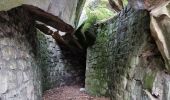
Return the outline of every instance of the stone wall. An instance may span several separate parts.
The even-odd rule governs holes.
[[[80,82],[83,82],[84,84],[85,58],[85,53],[83,52],[76,52],[76,53],[67,47],[65,46],[59,46],[56,42],[51,36],[45,35],[41,32],[39,30],[37,35],[38,39],[38,43],[37,47],[38,49],[38,53],[39,59],[38,59],[40,67],[42,68],[42,81],[43,90],[45,90],[50,89],[50,88],[59,86],[76,84]],[[58,16],[59,17],[67,23],[73,26],[74,27],[76,27],[77,22],[79,18],[79,14],[81,13],[81,9],[80,5],[83,6],[85,0],[83,0],[80,2],[77,0],[51,0],[51,1],[47,10],[47,12],[51,13]]]
[[[170,98],[169,93],[169,89],[170,75],[166,73],[167,71],[164,64],[163,58],[159,52],[154,40],[152,38],[150,33],[149,24],[150,21],[148,12],[143,10],[134,10],[129,5],[115,17],[105,22],[97,24],[94,28],[96,29],[97,36],[95,44],[91,47],[89,47],[87,52],[86,81],[85,85],[88,92],[94,95],[101,95],[110,96],[112,100],[169,100]]]
[[[69,85],[78,83],[84,81],[85,61],[85,57],[84,53],[76,53],[67,48],[63,47],[61,48],[51,36],[48,36],[38,30],[36,30],[34,26],[35,22],[29,14],[20,7],[15,8],[11,9],[13,7],[17,6],[19,2],[20,6],[23,3],[18,1],[18,2],[9,1],[7,6],[13,5],[14,6],[3,8],[5,9],[0,8],[0,10],[9,10],[8,12],[2,11],[0,13],[0,72],[0,85],[3,87],[0,87],[0,100],[41,100],[42,94],[41,83],[44,90],[49,89],[55,86]],[[77,8],[78,2],[79,1],[75,0],[70,3],[70,0],[52,0],[52,1],[44,3],[42,7],[41,3],[38,0],[34,5],[55,15],[57,15],[66,22],[74,26],[74,22],[76,18],[76,14],[78,14],[82,11]],[[8,1],[0,1],[0,5]],[[24,0],[27,1],[31,2],[31,0]],[[76,13],[77,10],[79,11]]]
[[[16,8],[11,10],[7,12],[0,12],[0,99],[3,100],[41,100],[42,93],[41,92],[41,85],[40,70],[38,66],[37,67],[36,56],[36,31],[34,27],[34,21],[30,19],[29,15],[24,10],[20,8]]]
[[[53,87],[56,87],[66,85],[71,85],[79,83],[84,82],[85,60],[85,54],[82,52],[78,53],[77,51],[76,54],[72,51],[68,47],[60,45],[58,45],[54,39],[50,36],[46,35],[40,31],[39,30],[37,35],[38,39],[38,43],[39,45],[37,47],[39,51],[38,52],[39,63],[42,70],[42,82],[43,88],[44,90],[49,89]]]

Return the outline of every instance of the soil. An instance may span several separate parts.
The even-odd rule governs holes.
[[[56,88],[45,91],[43,96],[43,100],[110,100],[109,98],[103,97],[97,97],[91,96],[84,92],[80,91],[81,86],[80,88],[80,86],[64,86],[62,87]]]

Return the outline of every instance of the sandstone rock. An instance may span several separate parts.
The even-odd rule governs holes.
[[[170,69],[170,42],[169,44],[170,38],[170,28],[169,30],[170,24],[170,12],[169,14],[170,10],[169,8],[170,6],[170,1],[167,2],[152,10],[150,14],[151,14],[151,22],[150,27],[152,35],[153,36],[162,55],[164,59],[166,64],[166,67],[169,71]]]
[[[37,1],[33,0],[1,0],[0,3],[0,11],[12,9],[10,8],[14,8],[23,4],[28,4],[33,5],[39,7],[44,10],[47,10],[50,3],[50,0],[35,0]]]
[[[129,2],[134,8],[139,9],[144,9],[151,10],[157,7],[163,3],[169,0],[129,0]]]
[[[31,5],[38,7],[43,10],[53,14],[54,15],[59,17],[67,23],[73,25],[71,26],[75,26],[74,24],[75,20],[79,20],[75,18],[78,16],[75,14],[79,14],[79,12],[76,13],[76,11],[80,10],[81,11],[80,9],[77,9],[78,4],[79,0],[1,0],[0,3],[0,11],[6,11],[11,9],[22,5],[22,4],[26,4]],[[65,6],[66,5],[68,6]]]
[[[77,11],[76,7],[80,5],[77,5],[79,1],[80,0],[51,0],[50,5],[48,7],[47,13],[48,12],[58,16],[67,23],[73,26],[74,26],[74,25],[75,20],[79,20],[74,18],[76,18],[76,11]],[[48,1],[50,0],[45,0]]]

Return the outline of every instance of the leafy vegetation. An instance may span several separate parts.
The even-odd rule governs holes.
[[[98,21],[102,20],[106,20],[106,19],[110,18],[110,17],[115,15],[115,13],[114,13],[110,10],[109,9],[107,6],[108,4],[108,0],[100,0],[98,4],[96,5],[92,5],[92,6],[87,4],[85,7],[85,8],[87,15],[88,18],[84,24],[84,25],[81,31],[83,33],[87,30],[95,23]]]
[[[84,9],[86,9],[86,14],[87,12],[88,19],[92,17],[89,16],[96,16],[96,19],[99,20],[107,19],[115,14],[110,10],[109,9],[107,6],[109,5],[107,0],[102,0],[98,2],[100,3],[94,7],[90,7],[88,6]]]
[[[128,0],[122,0],[123,2],[124,7],[128,4]]]

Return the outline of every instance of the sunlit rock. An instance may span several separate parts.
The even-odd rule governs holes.
[[[150,16],[151,14],[151,22],[150,26],[152,35],[154,38],[161,53],[164,59],[166,64],[166,67],[169,71],[170,69],[170,42],[169,44],[170,38],[170,28],[169,30],[170,24],[170,1],[167,2],[151,11]]]

